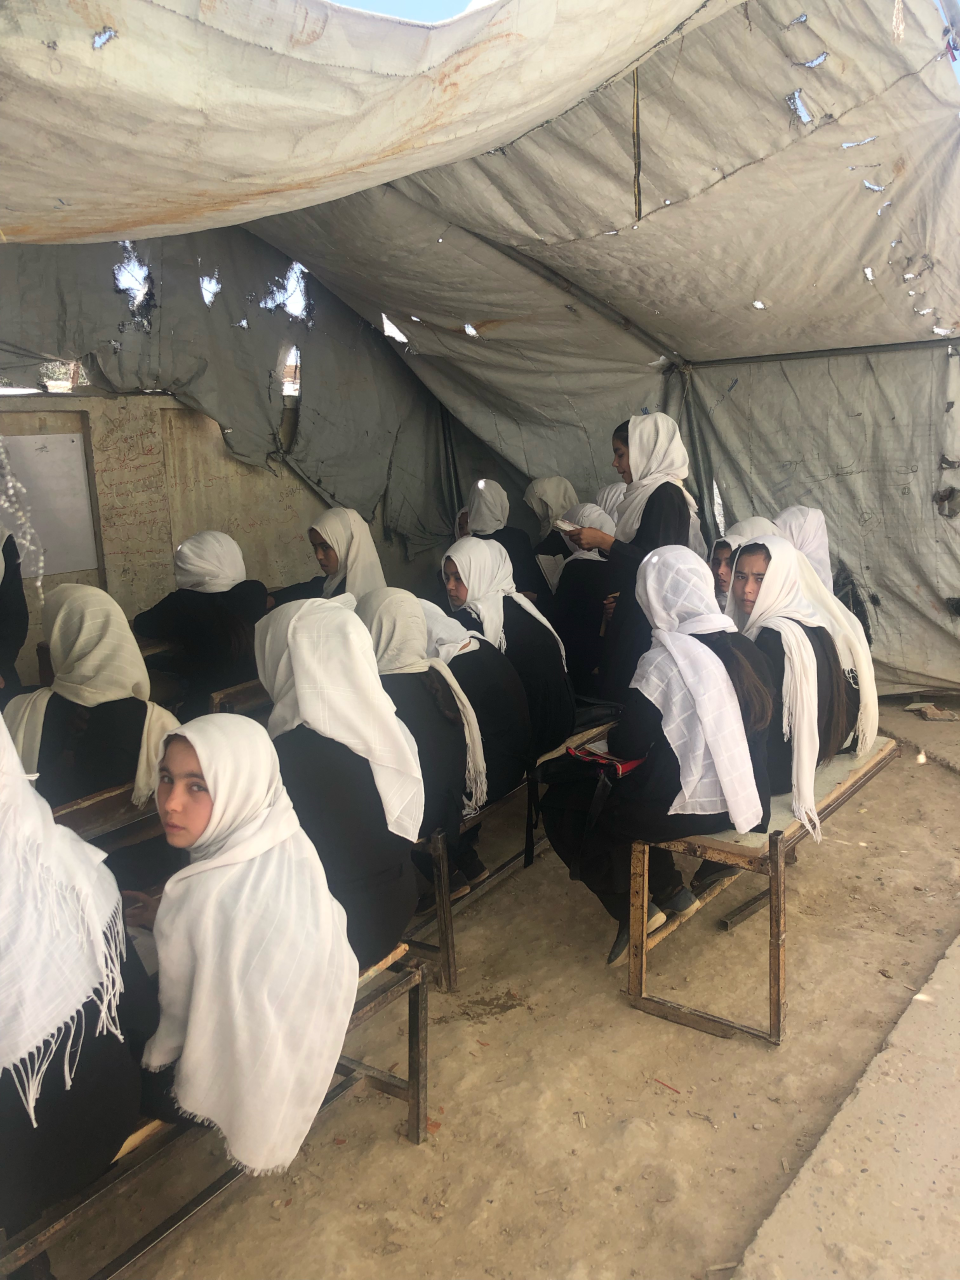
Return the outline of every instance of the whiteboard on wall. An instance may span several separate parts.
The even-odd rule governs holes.
[[[82,434],[66,434],[3,436],[13,472],[24,487],[31,520],[44,550],[43,574],[50,575],[98,568],[93,511]],[[24,551],[22,572],[25,577],[37,576],[38,567],[29,551]]]

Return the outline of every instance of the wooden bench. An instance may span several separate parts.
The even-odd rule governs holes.
[[[272,700],[259,680],[254,680],[214,692],[210,697],[209,713],[214,714],[222,712],[245,715],[265,725],[273,706]]]
[[[681,925],[675,917],[647,936],[649,845],[639,841],[632,846],[628,996],[633,1006],[641,1011],[728,1039],[738,1031],[780,1045],[783,1029],[785,973],[785,866],[796,861],[795,847],[809,834],[805,826],[793,817],[790,795],[773,798],[769,834],[750,832],[742,835],[731,829],[712,835],[656,844],[660,848],[729,865],[731,873],[698,895],[702,904],[713,899],[745,871],[767,876],[769,887],[730,914],[721,924],[730,929],[769,903],[769,1031],[742,1024],[647,993],[647,954]],[[889,738],[878,738],[870,752],[859,760],[845,754],[816,771],[815,794],[820,821],[826,820],[900,755],[899,745]]]
[[[411,959],[406,944],[401,943],[392,953],[360,974],[357,998],[348,1028],[348,1033],[406,995],[408,1002],[408,1071],[406,1079],[344,1055],[340,1057],[335,1074],[343,1078],[329,1089],[320,1108],[320,1115],[342,1099],[369,1088],[407,1102],[407,1138],[418,1145],[427,1137],[427,1074],[428,992],[424,966]],[[123,1192],[176,1141],[183,1152],[210,1131],[206,1126],[149,1121],[127,1139],[109,1170],[85,1191],[47,1211],[40,1220],[0,1246],[0,1275],[5,1276],[39,1254]],[[245,1173],[233,1165],[200,1192],[91,1276],[89,1280],[108,1280],[143,1255]]]
[[[445,834],[439,830],[428,840],[419,843],[431,853],[436,906],[416,920],[403,937],[415,953],[431,960],[436,964],[438,985],[447,991],[456,991],[458,983],[453,916],[471,905],[519,868],[532,865],[535,854],[548,843],[544,835],[534,842],[532,826],[533,791],[537,784],[529,777],[516,788],[461,823],[461,835],[526,794],[528,798],[526,841],[523,848],[508,857],[490,872],[489,876],[463,897],[451,903],[449,895],[449,871]],[[540,757],[537,766],[568,751],[605,738],[613,726],[613,721],[574,733],[558,748]],[[438,930],[438,944],[424,943],[419,936],[435,924]]]
[[[122,786],[114,787],[57,807],[52,811],[55,821],[73,830],[87,842],[95,844],[107,853],[162,834],[163,828],[152,797],[142,809],[132,802],[133,782]]]

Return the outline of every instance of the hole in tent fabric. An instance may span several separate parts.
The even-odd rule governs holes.
[[[755,300],[752,305],[755,309],[761,310],[766,309],[765,304],[760,300]]]
[[[863,179],[863,185],[871,191],[879,193],[885,190],[884,186],[872,183],[865,179]]]
[[[151,330],[151,315],[156,306],[152,279],[148,266],[139,256],[134,242],[121,240],[120,245],[125,251],[121,261],[114,265],[113,272],[116,291],[127,295],[132,321],[123,323],[119,327],[121,334],[128,328],[148,334]]]
[[[798,89],[787,95],[785,100],[800,122],[804,124],[809,124],[814,119],[802,100],[802,91]]]
[[[823,51],[820,55],[810,61],[795,63],[791,64],[796,67],[802,66],[808,68],[815,68],[821,66],[829,56],[827,51]]]
[[[385,313],[381,313],[382,319],[383,331],[386,336],[400,342],[406,343],[409,339],[397,326],[392,323]]]
[[[219,277],[219,271],[216,269],[213,276],[200,276],[200,288],[205,303],[208,309],[211,308],[222,287]]]
[[[472,324],[466,323],[464,326],[464,330],[467,335],[473,337],[478,337],[479,335],[477,329]]]
[[[862,146],[878,139],[879,135],[873,135],[860,141],[848,142],[841,144],[842,149],[849,149],[849,148]]]
[[[94,34],[92,40],[92,46],[94,50],[98,50],[102,48],[111,40],[118,37],[118,32],[110,26],[105,26],[99,31]]]
[[[875,273],[872,267],[864,267],[864,274],[868,282],[875,282]]]
[[[304,321],[308,327],[312,327],[312,307],[307,294],[305,270],[300,262],[293,261],[284,278],[276,277],[259,303],[260,308],[270,311],[275,311],[281,308],[292,318]]]

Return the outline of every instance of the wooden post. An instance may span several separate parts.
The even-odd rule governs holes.
[[[438,828],[430,838],[430,851],[433,864],[433,872],[439,940],[439,959],[441,986],[448,992],[456,992],[458,985],[458,980],[454,934],[449,882],[449,868],[445,833]]]
[[[408,1140],[419,1145],[427,1138],[427,1091],[428,1078],[427,1057],[428,1031],[428,990],[424,965],[419,967],[420,980],[408,992]]]
[[[635,1005],[646,995],[646,948],[648,905],[649,845],[636,841],[632,846],[631,857],[630,920],[630,949],[628,987],[628,996]]]
[[[785,859],[781,832],[773,832],[769,841],[770,881],[770,938],[769,942],[770,988],[770,1040],[777,1045],[781,1043],[784,1009],[785,977]]]

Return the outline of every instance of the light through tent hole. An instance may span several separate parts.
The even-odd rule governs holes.
[[[213,276],[200,276],[199,280],[201,292],[207,309],[211,308],[222,287],[219,277],[219,270],[216,268]]]
[[[863,270],[867,281],[871,283],[875,281],[875,273],[873,268],[869,267],[865,267]]]
[[[803,13],[792,20],[785,29],[788,29],[794,25],[805,23],[808,21],[806,13]]]
[[[869,190],[878,193],[884,192],[885,186],[874,184],[865,179],[864,178],[863,185]]]
[[[862,140],[853,142],[846,142],[841,145],[842,149],[849,149],[849,148],[862,146],[877,140],[879,135],[873,135]]]
[[[92,40],[92,46],[94,50],[98,50],[102,48],[111,40],[118,37],[118,32],[111,27],[105,25],[100,31],[94,33]]]
[[[948,337],[952,335],[954,331],[954,327],[946,328],[934,326],[932,330],[934,334],[940,337]]]
[[[386,336],[403,343],[407,343],[409,338],[389,319],[385,313],[381,313],[383,331]]]
[[[477,330],[471,323],[465,323],[464,328],[464,332],[471,337],[478,337],[479,335]]]
[[[815,68],[821,66],[829,56],[827,51],[823,51],[822,53],[812,60],[800,63],[794,63],[793,66],[803,66],[807,68]]]
[[[808,124],[812,122],[813,118],[803,101],[801,95],[802,91],[798,88],[790,94],[786,96],[786,101],[788,105],[802,124]]]
[[[307,293],[305,268],[298,262],[294,261],[290,265],[284,278],[275,277],[259,304],[261,308],[272,312],[282,308],[291,318],[303,321],[309,329],[313,324],[313,308]]]
[[[715,520],[718,531],[721,536],[725,533],[725,521],[721,494],[716,480],[714,478],[713,485],[713,508]]]
[[[759,310],[766,309],[765,304],[760,300],[755,300],[752,304],[753,308]]]
[[[289,350],[283,360],[282,369],[283,395],[299,396],[301,391],[301,360],[300,351],[297,346],[293,346]]]
[[[121,240],[120,244],[124,251],[123,259],[113,267],[113,271],[116,291],[127,295],[129,308],[133,318],[131,322],[121,323],[119,327],[121,333],[132,327],[136,331],[149,333],[151,329],[151,314],[156,306],[151,275],[148,267],[138,255],[135,242]]]

